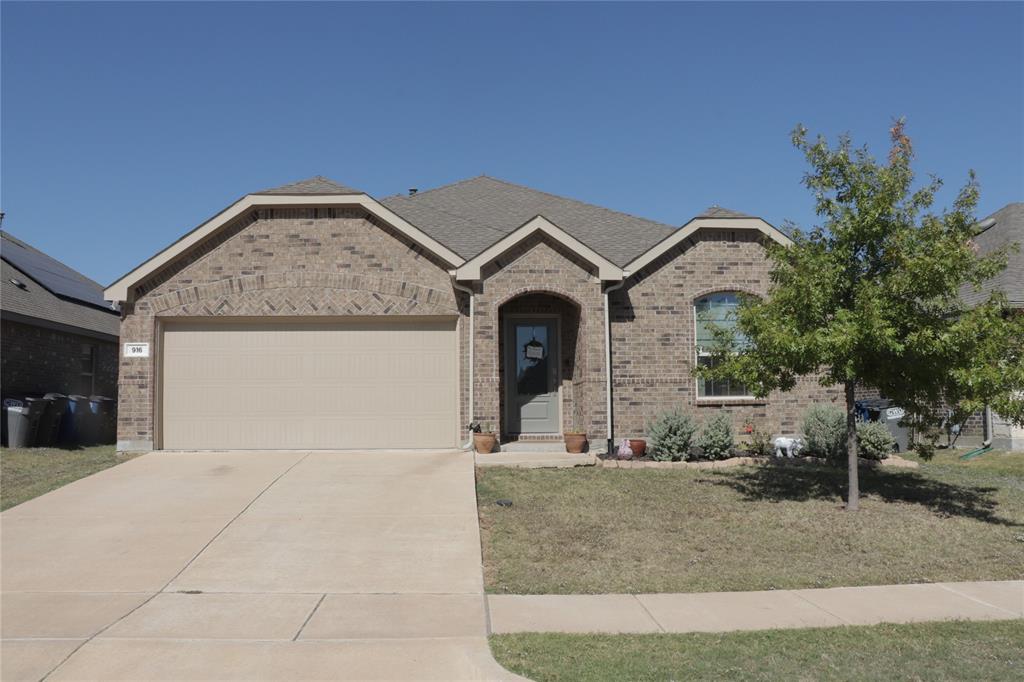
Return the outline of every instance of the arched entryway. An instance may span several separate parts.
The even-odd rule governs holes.
[[[503,441],[557,438],[565,431],[581,428],[585,421],[585,362],[580,305],[566,297],[548,292],[529,292],[507,301],[499,307],[499,392],[501,435]]]

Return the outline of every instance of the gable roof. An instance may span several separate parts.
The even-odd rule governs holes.
[[[533,189],[487,176],[480,176],[410,196],[399,195],[386,198],[381,202],[466,258],[473,258],[498,240],[516,230],[536,216],[543,216],[580,242],[617,265],[622,266],[673,232],[675,228],[669,225]]]
[[[5,318],[28,323],[50,323],[46,326],[67,327],[114,337],[119,336],[120,314],[104,301],[102,288],[99,284],[5,232],[1,232],[2,280],[0,284],[0,308]],[[32,255],[31,259],[18,259],[15,254],[20,249]],[[73,295],[61,291],[62,287]],[[18,286],[12,279],[23,284]]]
[[[712,205],[695,217],[700,218],[749,218],[756,217],[716,205]]]
[[[359,190],[353,189],[323,176],[314,176],[314,177],[280,186],[259,191],[252,194],[273,195],[347,195],[364,194]]]
[[[961,295],[965,303],[970,306],[977,305],[985,301],[993,290],[1003,291],[1011,305],[1017,308],[1024,308],[1024,202],[1017,202],[1006,205],[983,220],[993,219],[996,223],[977,235],[974,240],[981,255],[989,254],[1002,247],[1016,243],[1020,246],[1016,251],[1011,250],[1007,257],[1007,267],[993,278],[983,284],[980,290],[976,291],[971,285],[962,288]]]

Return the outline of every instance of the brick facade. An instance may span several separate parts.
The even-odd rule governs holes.
[[[158,355],[159,321],[176,317],[293,316],[467,315],[467,297],[453,288],[445,265],[395,231],[356,208],[270,208],[251,211],[224,228],[216,237],[174,262],[137,287],[135,299],[125,304],[121,336],[125,342],[150,342],[155,351],[150,358],[122,358],[120,362],[121,409],[119,413],[118,440],[121,449],[148,449],[154,445],[155,368]]]
[[[400,234],[358,208],[260,208],[240,217],[204,244],[187,253],[140,284],[125,307],[121,340],[152,343],[151,358],[120,359],[119,447],[144,450],[154,444],[155,381],[160,325],[178,317],[402,315],[453,315],[459,318],[461,425],[473,419],[492,423],[504,436],[502,326],[505,314],[559,314],[561,330],[561,405],[563,429],[582,428],[594,445],[603,445],[606,434],[604,297],[596,268],[549,237],[536,232],[484,267],[481,280],[474,283],[474,411],[468,414],[469,296],[453,287],[448,267]],[[701,420],[720,409],[732,413],[738,430],[746,419],[773,433],[795,433],[806,404],[839,399],[839,390],[823,390],[814,379],[803,380],[793,392],[772,395],[765,401],[697,400],[694,376],[694,299],[713,290],[732,290],[765,293],[768,283],[768,265],[757,237],[753,233],[705,230],[634,275],[612,296],[613,402],[617,436],[640,436],[655,414],[678,404]]]
[[[2,397],[16,397],[53,392],[69,394],[117,396],[117,368],[118,342],[7,320],[3,320],[0,335],[3,347],[0,351]],[[83,373],[87,363],[83,359],[83,351],[90,347],[94,349],[94,370],[92,378]]]
[[[701,297],[717,291],[737,291],[760,295],[767,293],[770,267],[756,233],[725,230],[702,230],[632,276],[611,298],[613,410],[617,438],[645,435],[648,424],[659,413],[677,405],[699,422],[722,410],[731,414],[737,434],[747,420],[758,428],[774,434],[799,433],[802,414],[810,402],[842,402],[842,387],[822,388],[814,377],[802,378],[791,392],[770,394],[766,400],[697,397],[697,382],[691,371],[696,361],[694,302]]]

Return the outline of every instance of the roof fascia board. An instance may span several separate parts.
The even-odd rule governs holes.
[[[465,260],[366,194],[340,195],[281,195],[248,194],[244,197],[158,253],[104,289],[105,300],[126,301],[131,287],[208,237],[251,208],[268,206],[360,206],[371,214],[387,223],[438,257],[450,266],[460,267]]]
[[[638,272],[647,265],[701,229],[734,229],[757,230],[783,246],[792,246],[792,240],[779,230],[760,218],[695,218],[625,266],[625,270],[634,273]]]
[[[481,268],[523,240],[537,232],[543,233],[597,267],[599,279],[609,281],[618,281],[623,279],[623,270],[575,238],[543,216],[537,215],[465,263],[456,270],[456,280],[479,280],[481,276]]]

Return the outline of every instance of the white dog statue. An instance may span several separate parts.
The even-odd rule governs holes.
[[[775,456],[793,458],[798,455],[804,446],[804,441],[800,438],[778,437],[773,441],[775,449]]]

